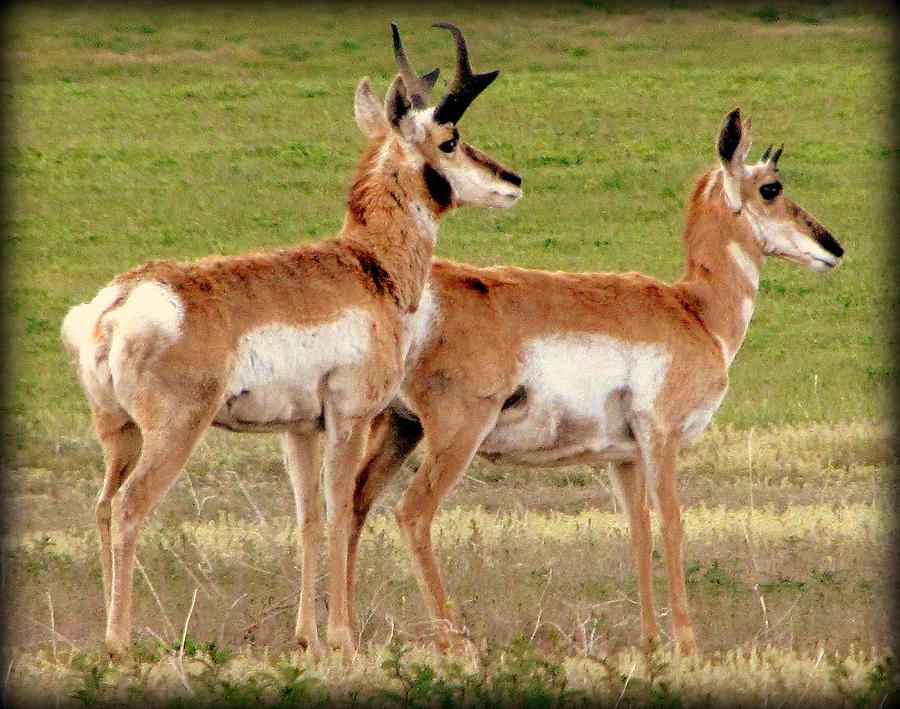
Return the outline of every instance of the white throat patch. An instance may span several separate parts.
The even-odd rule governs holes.
[[[413,201],[410,205],[410,213],[416,225],[420,230],[423,236],[429,240],[433,245],[436,242],[437,234],[437,224],[428,208],[424,206],[418,201]]]
[[[731,241],[727,247],[729,254],[734,261],[738,268],[747,278],[751,286],[754,290],[758,290],[760,274],[758,267],[754,261],[738,243]]]

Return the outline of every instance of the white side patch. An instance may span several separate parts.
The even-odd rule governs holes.
[[[320,385],[324,377],[334,370],[361,361],[368,353],[370,338],[370,319],[365,311],[356,308],[345,311],[337,320],[315,327],[303,328],[282,324],[270,324],[242,335],[239,342],[236,367],[226,392],[226,398],[241,396],[235,402],[231,412],[234,417],[245,421],[262,422],[288,421],[318,417],[322,408]],[[227,419],[229,414],[221,412],[217,419]]]
[[[652,413],[657,394],[662,385],[671,357],[661,348],[652,345],[629,343],[606,336],[585,334],[578,336],[552,336],[535,341],[530,345],[522,380],[531,382],[554,398],[572,414],[589,418],[601,415],[611,391],[626,386],[631,391],[631,405],[633,409]]]
[[[730,255],[735,262],[739,269],[747,278],[750,284],[754,290],[758,290],[759,284],[760,273],[756,264],[738,243],[732,241],[728,244],[727,249]]]
[[[437,224],[429,210],[417,201],[413,201],[410,206],[410,212],[414,222],[421,232],[424,237],[434,244],[437,237]]]
[[[660,346],[644,343],[631,343],[604,335],[583,333],[550,336],[530,341],[523,351],[521,381],[526,390],[525,403],[502,413],[495,428],[482,444],[481,451],[488,454],[495,453],[511,461],[533,465],[564,464],[569,461],[594,462],[635,459],[635,443],[629,432],[629,422],[639,417],[652,423],[656,418],[656,402],[671,361],[671,355]]]

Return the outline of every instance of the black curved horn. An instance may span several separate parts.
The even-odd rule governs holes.
[[[478,74],[474,74],[469,61],[467,45],[462,32],[457,26],[447,22],[440,22],[432,26],[449,30],[454,36],[457,53],[457,64],[454,79],[437,106],[434,113],[435,122],[444,124],[458,122],[471,103],[499,74],[501,70],[496,70]]]
[[[772,150],[774,144],[770,144],[766,149],[763,154],[761,158],[761,162],[766,162],[768,160]]]
[[[400,72],[408,91],[413,108],[420,109],[427,107],[430,101],[430,93],[438,78],[440,69],[437,68],[423,75],[418,75],[413,68],[405,51],[396,23],[391,22],[394,52]]]

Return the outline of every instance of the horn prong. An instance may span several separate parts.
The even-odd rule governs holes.
[[[439,67],[423,75],[418,75],[413,68],[404,48],[397,24],[391,21],[394,54],[400,71],[410,95],[411,102],[415,108],[420,109],[429,105],[430,93],[439,76]]]
[[[466,42],[463,34],[459,27],[449,22],[441,22],[433,24],[433,27],[449,30],[453,34],[456,46],[456,67],[454,78],[434,112],[434,120],[439,123],[457,123],[472,102],[499,74],[499,70],[477,74],[472,71]]]
[[[770,161],[774,166],[778,161],[782,154],[784,148],[784,144],[782,143],[772,156]]]
[[[763,162],[767,162],[770,156],[773,146],[773,144],[769,144],[769,145],[764,152],[761,158],[762,163]]]

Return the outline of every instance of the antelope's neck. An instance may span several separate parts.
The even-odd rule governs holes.
[[[438,202],[430,192],[423,176],[424,166],[417,165],[414,159],[406,155],[397,140],[389,135],[384,141],[373,145],[362,160],[348,198],[348,208],[341,236],[369,251],[377,260],[380,268],[385,272],[399,306],[404,312],[416,309],[428,275],[436,239],[439,217],[446,207]]]
[[[758,296],[760,274],[765,256],[743,216],[733,212],[726,202],[722,187],[713,184],[711,189],[695,190],[683,237],[687,253],[687,262],[684,275],[678,286],[688,293],[705,325],[720,345],[727,365],[732,362],[745,338]],[[708,178],[716,181],[716,170]]]

